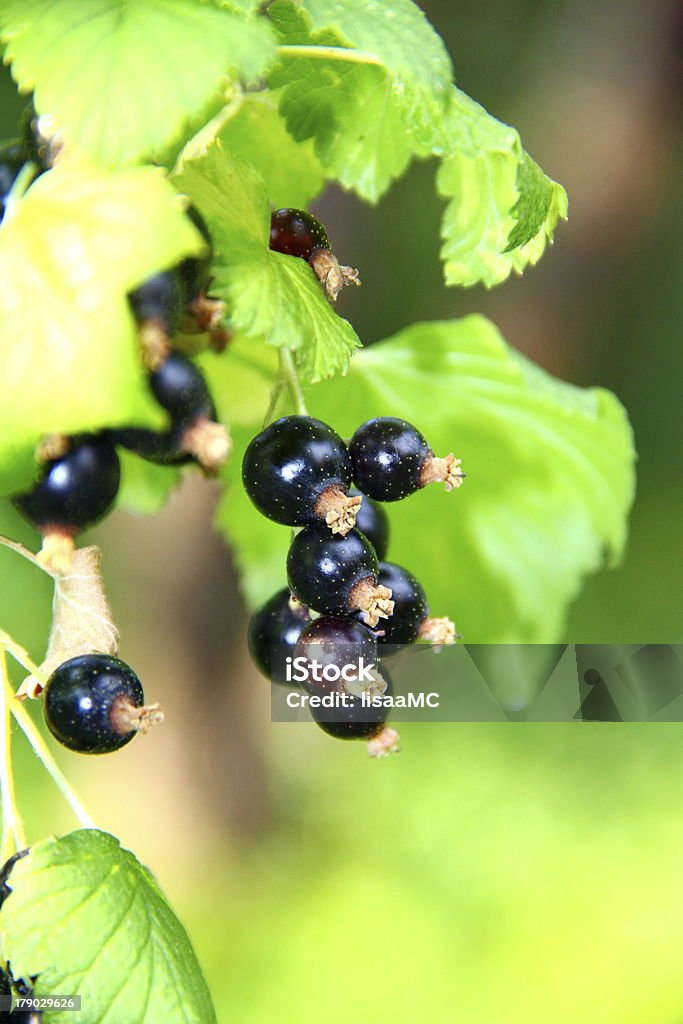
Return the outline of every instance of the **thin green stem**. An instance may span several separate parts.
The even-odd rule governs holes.
[[[370,52],[331,46],[291,45],[283,45],[278,48],[280,56],[314,58],[384,66],[384,62],[376,55]]]
[[[0,630],[0,646],[4,648],[10,656],[24,668],[28,672],[37,678],[44,688],[47,681],[40,667],[33,662],[28,653],[23,647],[15,642],[4,630]]]
[[[37,555],[23,545],[0,534],[0,545],[12,550],[27,560],[47,574],[54,578],[55,574],[41,562]]]
[[[286,385],[288,389],[294,410],[297,415],[309,415],[291,349],[284,347],[278,349],[280,365],[280,377]]]
[[[269,404],[263,422],[263,429],[268,426],[274,417],[275,411],[285,383],[281,375],[279,373],[271,390]]]
[[[14,696],[8,679],[5,677],[3,688],[12,714],[28,740],[35,753],[70,806],[79,822],[83,828],[95,828],[96,825],[73,788],[62,772],[48,748],[42,736],[23,706]]]
[[[35,163],[29,162],[24,164],[16,178],[8,195],[5,200],[5,212],[4,221],[9,221],[13,215],[14,209],[29,187],[38,172],[38,168]]]
[[[0,863],[4,864],[12,854],[27,847],[23,823],[16,802],[11,747],[10,701],[14,699],[8,677],[5,648],[0,646],[0,799],[2,803],[2,834],[0,844]]]

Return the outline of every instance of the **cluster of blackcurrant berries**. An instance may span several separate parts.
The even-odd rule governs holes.
[[[404,568],[384,560],[388,549],[389,527],[387,514],[379,503],[403,499],[432,481],[442,481],[450,491],[463,481],[460,463],[453,455],[438,459],[418,430],[403,420],[387,417],[372,419],[358,428],[348,444],[327,424],[307,416],[288,416],[274,422],[251,441],[245,453],[242,470],[243,482],[249,497],[262,514],[279,523],[302,528],[294,537],[287,558],[288,587],[275,594],[252,618],[249,629],[249,647],[256,666],[275,683],[292,684],[291,666],[295,657],[340,671],[350,664],[378,664],[381,658],[421,639],[440,645],[455,642],[455,631],[450,619],[430,619],[426,596],[418,580]],[[302,686],[315,697],[343,691],[349,700],[332,714],[328,709],[309,705],[316,721],[326,731],[341,738],[370,740],[371,753],[383,753],[395,744],[395,733],[385,728],[386,713],[374,711],[369,717],[361,693],[338,674],[333,686],[329,681],[336,673],[331,670],[324,679],[308,674]],[[360,688],[367,695],[385,693],[392,683],[381,664],[368,685]]]
[[[334,303],[344,285],[351,284],[360,285],[359,272],[354,268],[340,265],[332,250],[326,230],[322,224],[309,212],[292,208],[283,208],[273,212],[271,216],[270,237],[269,245],[271,250],[303,259],[309,264],[323,287],[328,298]]]
[[[224,426],[217,422],[216,411],[205,376],[190,358],[171,346],[171,339],[178,326],[182,309],[202,298],[208,279],[208,258],[186,258],[178,267],[156,274],[129,295],[130,306],[139,327],[143,352],[148,368],[148,383],[153,396],[169,417],[169,426],[160,432],[135,427],[104,430],[100,433],[73,436],[49,435],[40,445],[36,454],[43,467],[40,479],[29,492],[14,497],[15,508],[43,534],[43,559],[55,569],[68,567],[74,535],[100,521],[113,506],[120,484],[120,464],[116,448],[117,444],[150,461],[174,466],[196,461],[208,475],[215,473],[229,455],[230,439]],[[187,214],[199,225],[198,214],[190,207]]]

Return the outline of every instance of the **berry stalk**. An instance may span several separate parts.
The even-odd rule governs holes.
[[[16,802],[11,751],[11,725],[9,701],[13,699],[7,669],[5,646],[0,646],[0,798],[2,805],[2,835],[0,845],[0,862],[5,863],[12,854],[27,847],[23,823]]]

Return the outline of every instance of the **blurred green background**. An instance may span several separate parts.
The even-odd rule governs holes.
[[[362,746],[338,744],[308,726],[270,724],[268,687],[249,665],[245,647],[246,623],[228,553],[209,529],[215,495],[211,485],[191,477],[157,520],[136,519],[119,511],[97,533],[125,657],[168,712],[164,728],[113,758],[87,759],[56,751],[96,818],[152,867],[189,929],[214,993],[220,1022],[452,1022],[471,1024],[546,1024],[546,1020],[616,1024],[680,1024],[683,1020],[683,725],[405,725],[401,756],[369,764]],[[532,156],[569,190],[570,219],[539,266],[496,290],[445,291],[438,266],[439,202],[432,196],[433,165],[417,165],[376,210],[332,190],[316,207],[344,261],[362,268],[365,287],[346,295],[341,309],[368,343],[413,321],[484,311],[519,349],[565,380],[611,387],[630,410],[639,450],[639,488],[624,568],[592,579],[571,611],[565,639],[586,642],[681,642],[683,468],[680,335],[683,321],[683,193],[681,189],[683,14],[677,0],[461,0],[423,4],[453,53],[459,84],[498,116],[517,126]],[[33,568],[0,549],[0,624],[40,658],[49,623],[50,587]],[[19,794],[33,839],[75,825],[18,737]],[[0,85],[3,136],[12,136],[21,105],[5,72]],[[2,507],[0,531],[34,544],[30,531]]]

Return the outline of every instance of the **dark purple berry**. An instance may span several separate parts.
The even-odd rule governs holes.
[[[380,504],[374,502],[355,488],[350,488],[349,493],[350,497],[362,496],[362,502],[356,514],[355,526],[371,543],[380,561],[386,557],[389,541],[389,520],[386,512]]]
[[[215,408],[203,373],[194,363],[180,352],[172,350],[159,368],[149,373],[149,383],[156,400],[169,413],[175,424],[193,420],[200,416],[205,416],[210,419],[215,419]]]
[[[400,566],[389,562],[381,562],[379,567],[378,582],[391,590],[394,607],[392,616],[381,624],[378,639],[381,645],[410,645],[417,641],[421,627],[429,615],[429,608],[424,590],[415,576]]]
[[[396,501],[406,497],[432,481],[442,480],[448,491],[461,485],[463,475],[460,470],[460,462],[453,455],[437,458],[421,433],[412,425],[401,419],[390,417],[380,417],[366,422],[357,429],[349,443],[353,464],[354,481],[362,492],[377,501]]]
[[[333,535],[322,523],[305,527],[294,539],[290,547],[287,560],[288,579],[291,589],[301,602],[321,613],[349,614],[358,611],[367,625],[375,626],[380,619],[392,614],[391,592],[377,585],[378,561],[372,544],[354,528],[345,536]]]
[[[184,305],[184,298],[180,277],[176,271],[166,270],[153,275],[128,294],[129,303],[134,316],[139,325],[153,324],[168,338],[177,330]]]
[[[341,437],[325,423],[307,416],[290,416],[279,419],[267,427],[250,442],[243,459],[242,476],[245,489],[251,500],[263,515],[277,522],[291,526],[320,522],[326,523],[333,533],[345,534],[352,528],[360,499],[349,499],[347,493],[351,478],[351,462],[347,447]]]
[[[330,249],[330,243],[324,226],[312,215],[306,211],[284,207],[272,213],[270,232],[270,249],[285,254],[301,258],[307,261],[320,249]]]
[[[0,222],[4,218],[7,197],[21,169],[28,160],[27,155],[22,145],[18,143],[8,143],[0,148]]]
[[[13,498],[13,503],[24,518],[43,532],[50,530],[72,535],[98,522],[110,509],[118,492],[120,477],[120,465],[116,450],[105,436],[83,435],[73,439],[67,454],[46,464],[43,476],[30,492]]]
[[[293,598],[288,588],[284,588],[271,597],[251,618],[248,631],[248,645],[252,660],[261,673],[273,682],[285,685],[293,685],[286,679],[286,657],[294,655],[296,645],[302,632],[312,621],[308,609]]]
[[[114,751],[128,743],[139,730],[143,712],[144,695],[140,680],[126,663],[110,655],[92,654],[73,658],[60,665],[50,676],[45,690],[44,711],[46,724],[55,738],[66,747],[79,753],[100,754]]]
[[[349,676],[358,668],[374,666],[378,662],[377,640],[372,631],[353,618],[339,615],[324,615],[312,621],[302,632],[296,645],[295,658],[306,659],[307,669],[315,662],[327,677],[316,680],[308,670],[308,678],[302,684],[306,690],[320,694],[338,689],[344,684],[344,678],[337,674],[347,668]]]

